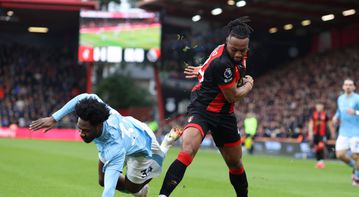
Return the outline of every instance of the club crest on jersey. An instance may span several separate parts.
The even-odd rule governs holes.
[[[190,116],[187,121],[188,122],[190,123],[193,119],[193,116]]]
[[[230,68],[226,68],[225,72],[224,73],[224,77],[227,79],[232,78],[232,72]]]

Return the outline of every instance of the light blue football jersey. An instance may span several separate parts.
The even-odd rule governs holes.
[[[357,115],[351,115],[347,113],[347,109],[351,108],[358,112],[359,108],[359,95],[355,93],[352,93],[352,94],[348,96],[344,94],[338,97],[337,104],[338,107],[335,115],[340,121],[339,134],[340,136],[351,137],[359,137],[359,116]]]
[[[127,156],[135,156],[152,157],[151,145],[152,141],[151,137],[147,133],[149,129],[145,124],[131,117],[126,117],[121,115],[114,109],[107,105],[110,110],[110,117],[104,122],[101,136],[94,139],[94,143],[96,144],[100,158],[104,163],[103,172],[105,172],[105,187],[102,196],[114,196],[116,184],[124,166],[125,160]],[[74,111],[77,103],[84,98],[95,98],[100,102],[104,102],[95,94],[88,94],[84,93],[77,96],[72,99],[51,116],[57,121],[58,121],[68,114]]]

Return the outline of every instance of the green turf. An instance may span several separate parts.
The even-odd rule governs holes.
[[[101,196],[102,189],[97,183],[97,152],[94,144],[87,144],[79,142],[70,142],[0,139],[0,197],[7,197],[49,197],[82,197]],[[286,157],[256,156],[250,156],[244,155],[244,162],[250,186],[249,191],[249,197],[359,197],[359,187],[352,186],[350,176],[351,170],[343,164],[338,162],[327,162],[327,167],[322,170],[314,169],[314,160],[297,160]],[[221,157],[216,150],[200,150],[194,161],[187,170],[185,177],[172,196],[177,197],[193,196],[198,197],[229,197],[235,195],[228,178],[227,169]],[[150,185],[150,196],[156,197],[161,186],[164,174],[161,177],[152,181]],[[173,148],[166,159],[164,168],[164,172],[180,150]],[[131,196],[117,192],[115,196]]]
[[[143,49],[160,48],[160,42],[161,28],[157,27],[155,28],[142,29],[134,30],[126,30],[118,32],[103,32],[99,34],[95,33],[81,33],[80,37],[80,41],[81,45],[97,47],[104,46],[119,46],[125,48],[145,48]]]

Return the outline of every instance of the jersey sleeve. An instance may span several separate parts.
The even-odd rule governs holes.
[[[110,149],[106,150],[104,154],[105,158],[105,162],[102,171],[103,171],[105,175],[104,182],[104,189],[102,195],[102,197],[113,197],[115,192],[118,179],[122,171],[124,165],[126,152],[122,146],[117,144],[117,145],[112,146]]]
[[[221,62],[217,61],[211,63],[214,69],[214,74],[213,72],[214,78],[216,83],[220,89],[226,89],[232,87],[235,83],[235,72],[234,67],[230,64],[228,62],[228,64]]]
[[[121,173],[120,171],[112,169],[108,169],[105,174],[104,181],[104,189],[102,195],[102,197],[113,197],[115,193],[116,189],[116,187],[119,177]]]
[[[339,97],[337,100],[337,108],[336,112],[334,116],[337,118],[340,118],[340,110],[339,105],[340,107],[339,102]]]
[[[117,144],[110,147],[105,153],[105,157],[106,161],[103,168],[103,172],[107,172],[106,171],[111,169],[120,171],[121,173],[124,166],[124,165],[126,154],[125,147],[124,149],[123,145]]]
[[[104,102],[95,94],[90,94],[84,93],[75,97],[65,104],[61,109],[57,111],[51,116],[57,121],[61,120],[62,118],[70,113],[72,113],[75,109],[76,104],[81,100],[87,98],[94,98],[98,100],[100,102]]]

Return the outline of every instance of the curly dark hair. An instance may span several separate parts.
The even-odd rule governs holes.
[[[105,103],[100,102],[94,98],[86,98],[81,100],[77,103],[75,107],[75,111],[76,115],[82,119],[82,120],[89,121],[91,125],[96,126],[102,123],[107,120],[110,114],[109,111],[111,111],[107,107]]]
[[[229,22],[226,26],[225,28],[227,29],[228,33],[229,36],[233,36],[241,39],[248,38],[251,33],[252,32],[254,31],[252,27],[250,27],[247,23],[251,21],[248,16],[244,16],[239,18],[238,18]]]

